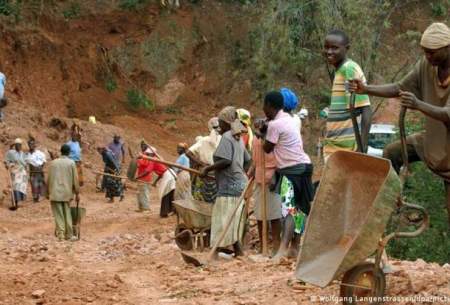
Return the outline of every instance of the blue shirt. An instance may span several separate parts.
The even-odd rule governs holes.
[[[188,168],[190,167],[190,161],[186,154],[181,154],[176,161],[176,163]],[[181,169],[177,169],[177,167],[175,170],[177,173],[181,171]]]
[[[70,146],[70,151],[69,158],[76,162],[81,161],[81,149],[80,145],[78,141],[73,141],[71,140],[66,143],[66,144]]]
[[[0,71],[0,99],[4,97],[5,88],[6,82],[6,76],[2,73]]]

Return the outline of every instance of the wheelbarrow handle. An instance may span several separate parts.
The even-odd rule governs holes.
[[[422,215],[422,219],[419,227],[415,231],[411,232],[393,232],[383,238],[380,242],[380,247],[384,248],[391,239],[396,238],[404,238],[402,237],[411,238],[416,237],[422,233],[428,228],[429,224],[429,216],[425,208],[418,205],[405,202],[402,202],[400,209],[400,214],[404,213],[408,210],[413,210],[417,211]]]
[[[422,218],[420,226],[415,231],[411,232],[394,232],[395,236],[394,237],[396,238],[401,237],[399,238],[405,237],[409,238],[418,236],[419,235],[426,230],[429,225],[429,216],[426,210],[426,209],[421,206],[414,204],[404,202],[401,208],[399,209],[401,209],[400,213],[402,213],[407,210],[414,210],[418,212],[422,215]]]
[[[402,202],[400,205],[400,214],[404,213],[407,210],[414,210],[419,212],[422,216],[421,222],[419,227],[415,231],[411,232],[393,232],[383,238],[379,243],[375,259],[375,266],[379,266],[381,261],[381,257],[384,249],[390,240],[394,238],[411,238],[416,237],[422,233],[428,228],[429,224],[429,216],[425,208],[419,205]]]
[[[355,105],[356,95],[353,91],[350,96],[350,111],[353,128],[357,145],[357,149],[359,153],[364,151],[360,129],[357,121],[357,117],[355,111]]]
[[[403,184],[409,172],[409,163],[408,156],[406,139],[405,118],[407,110],[407,108],[403,106],[402,106],[400,111],[399,118],[399,127],[401,146],[401,153],[403,161],[403,167],[400,172],[400,178]]]

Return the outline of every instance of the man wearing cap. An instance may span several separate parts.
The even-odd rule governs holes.
[[[350,89],[359,94],[366,94],[384,97],[400,97],[402,106],[424,113],[426,119],[424,131],[407,137],[407,151],[410,162],[424,161],[430,169],[444,180],[446,187],[448,218],[450,224],[450,113],[450,29],[444,23],[432,23],[423,34],[420,43],[425,55],[408,74],[398,83],[375,86],[365,84],[360,80],[355,79],[350,82]],[[385,148],[383,155],[391,161],[394,168],[398,171],[403,164],[400,142],[395,142]]]
[[[12,189],[14,196],[15,206],[17,207],[19,202],[25,200],[27,191],[28,177],[25,153],[22,151],[22,147],[23,141],[19,138],[15,139],[13,147],[7,153],[5,157],[5,164],[11,176],[12,185]]]

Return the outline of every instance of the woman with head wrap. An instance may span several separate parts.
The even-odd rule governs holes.
[[[22,150],[22,146],[23,142],[21,138],[17,138],[14,142],[13,146],[7,153],[5,157],[5,164],[8,169],[11,176],[15,205],[18,206],[18,202],[24,201],[26,197],[28,180],[28,175],[26,165],[26,158],[25,154]]]
[[[208,121],[209,136],[201,137],[193,145],[186,150],[186,154],[189,158],[191,167],[197,169],[213,164],[213,155],[220,141],[221,137],[219,133],[219,121],[217,117],[213,117]],[[194,199],[211,203],[215,201],[217,190],[215,179],[213,175],[205,177],[194,176],[192,183],[192,194]]]
[[[114,202],[114,197],[120,197],[121,202],[123,199],[123,186],[121,178],[113,177],[105,174],[102,185],[106,191],[105,195],[107,199],[108,198],[110,203]],[[98,147],[97,150],[102,157],[104,164],[104,173],[119,176],[121,173],[121,168],[119,162],[113,153],[109,148],[105,147]]]
[[[299,99],[297,97],[293,91],[287,88],[281,88],[280,91],[283,97],[284,105],[284,110],[285,112],[290,114],[293,118],[298,131],[301,132],[301,122],[300,117],[296,114],[294,112],[297,108],[300,103]]]
[[[247,110],[242,108],[238,108],[240,109],[237,109],[237,112],[239,119],[246,129],[246,130],[241,136],[243,140],[245,147],[250,153],[252,149],[252,145],[254,136],[251,127],[252,122],[251,121],[251,113]]]
[[[250,157],[240,136],[245,129],[238,118],[235,107],[227,106],[219,114],[219,118],[220,132],[222,136],[221,140],[214,154],[214,163],[202,169],[202,173],[203,177],[212,171],[215,171],[217,186],[217,197],[213,208],[211,230],[211,244],[215,244],[225,227],[227,221],[238,204],[241,205],[234,218],[229,229],[226,234],[219,247],[225,247],[233,245],[236,256],[242,254],[242,249],[240,244],[243,234],[245,222],[241,218],[245,214],[241,212],[244,206],[243,202],[239,202],[239,198],[247,183],[247,179],[244,168],[250,163]]]
[[[430,169],[444,180],[446,187],[448,219],[450,226],[450,154],[449,150],[450,144],[449,130],[450,122],[450,30],[445,23],[432,23],[423,34],[420,43],[425,55],[415,66],[413,70],[398,83],[383,85],[368,85],[360,80],[353,80],[350,84],[350,89],[359,94],[367,94],[384,97],[400,97],[401,105],[410,109],[422,112],[426,119],[424,132],[411,135],[406,138],[408,155],[410,162],[419,161],[424,161]],[[387,146],[383,153],[384,157],[390,159],[395,170],[399,171],[403,164],[400,141]]]

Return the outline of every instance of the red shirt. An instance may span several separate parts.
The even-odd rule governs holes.
[[[158,176],[162,176],[167,170],[168,168],[164,165],[160,163],[154,162],[153,169]]]
[[[152,180],[152,172],[155,170],[153,162],[145,159],[138,159],[137,162],[137,176],[139,176],[146,172],[148,172],[148,174],[138,179],[141,181],[147,182],[151,182]]]

